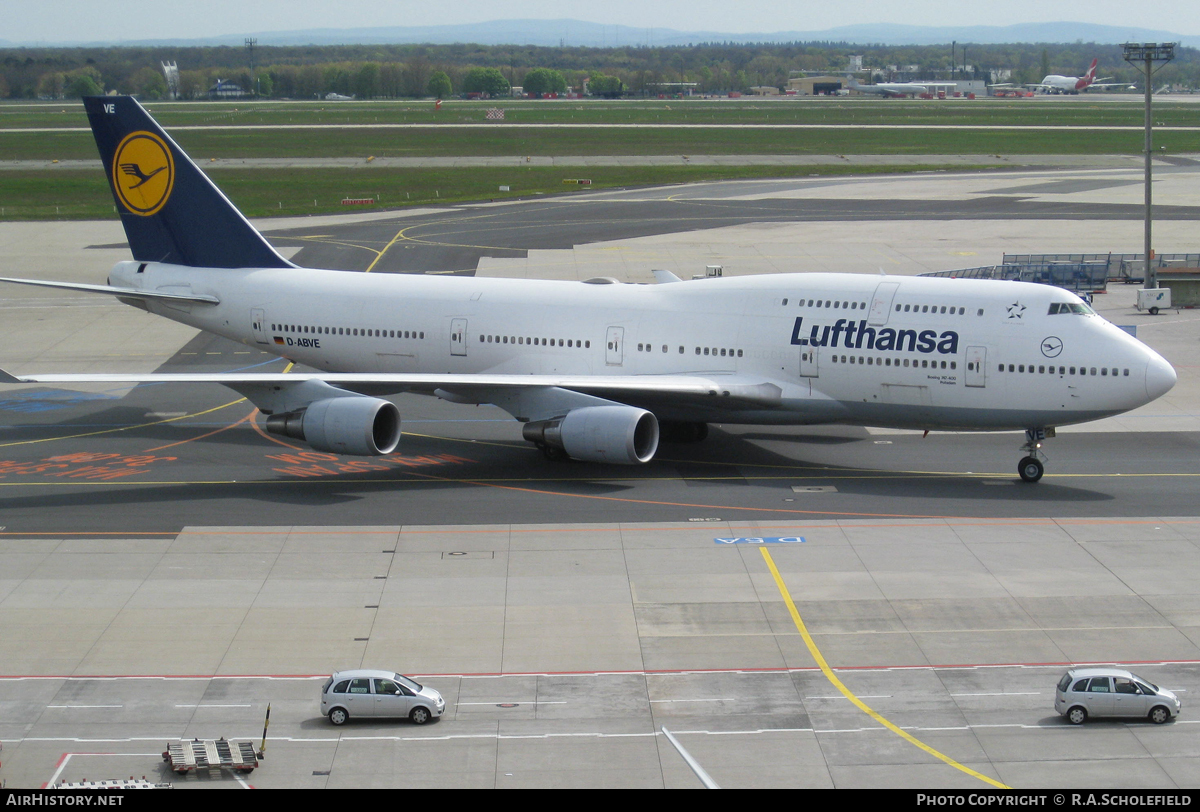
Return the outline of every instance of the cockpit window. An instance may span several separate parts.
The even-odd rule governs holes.
[[[1094,315],[1095,311],[1088,305],[1081,303],[1050,303],[1049,308],[1048,315],[1070,314],[1089,315]]]

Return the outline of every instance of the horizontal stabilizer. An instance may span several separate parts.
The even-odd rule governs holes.
[[[0,282],[5,282],[60,289],[112,295],[119,297],[153,301],[181,302],[214,305],[219,304],[219,299],[214,296],[202,294],[182,294],[154,291],[146,291],[133,288],[121,288],[109,286],[87,284],[0,277]]]

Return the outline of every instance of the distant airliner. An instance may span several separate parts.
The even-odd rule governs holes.
[[[849,89],[866,94],[875,94],[887,97],[916,96],[934,93],[940,90],[947,90],[957,87],[955,82],[930,82],[916,83],[910,82],[888,83],[879,83],[868,85],[860,85],[855,78],[850,78]]]
[[[1059,288],[1017,282],[806,273],[683,280],[660,270],[656,285],[620,284],[603,278],[580,282],[357,273],[299,268],[281,257],[133,98],[92,96],[85,106],[135,260],[116,263],[105,286],[11,278],[6,281],[109,294],[144,310],[290,359],[315,371],[294,374],[0,374],[1,383],[216,382],[242,393],[267,416],[266,429],[336,454],[379,455],[394,452],[401,438],[401,412],[384,397],[403,392],[426,393],[456,403],[493,403],[524,423],[523,434],[550,458],[636,464],[652,460],[661,441],[702,441],[710,424],[802,425],[827,423],[920,429],[1028,431],[1017,473],[1028,482],[1042,478],[1041,442],[1057,426],[1102,418],[1139,407],[1172,389],[1177,374],[1161,356],[1099,316],[1074,295]]]
[[[1033,87],[1050,93],[1076,94],[1091,88],[1104,88],[1114,86],[1113,84],[1106,84],[1102,82],[1112,77],[1106,77],[1098,81],[1095,75],[1099,59],[1093,58],[1087,72],[1082,77],[1057,75],[1053,74],[1045,76],[1041,82]]]

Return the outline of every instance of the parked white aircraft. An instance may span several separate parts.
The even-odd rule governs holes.
[[[915,83],[911,82],[891,83],[879,83],[868,85],[860,85],[855,78],[851,78],[848,85],[849,89],[866,94],[875,94],[887,97],[918,96],[925,94],[933,94],[939,91],[952,90],[958,86],[953,82],[929,82]]]
[[[2,383],[218,382],[246,396],[267,416],[267,429],[335,454],[381,455],[396,450],[402,432],[399,409],[383,397],[403,392],[429,393],[455,403],[493,403],[525,423],[522,434],[552,457],[631,464],[653,459],[660,440],[703,440],[709,423],[796,425],[829,423],[938,430],[1028,430],[1018,474],[1028,482],[1042,477],[1041,441],[1060,425],[1088,421],[1134,409],[1166,393],[1176,382],[1175,370],[1158,354],[1099,316],[1073,294],[1054,287],[1015,282],[807,273],[683,280],[660,270],[656,285],[372,274],[298,268],[279,256],[133,98],[95,96],[84,101],[135,260],[117,263],[104,286],[12,279],[6,281],[110,294],[133,306],[280,355],[317,371],[288,374],[0,374]]]

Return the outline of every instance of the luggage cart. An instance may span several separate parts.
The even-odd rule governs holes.
[[[259,758],[251,742],[234,742],[223,739],[215,740],[203,740],[195,739],[191,741],[169,742],[166,749],[162,754],[162,758],[175,773],[182,775],[199,770],[226,769],[248,774],[259,766]]]

